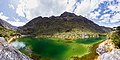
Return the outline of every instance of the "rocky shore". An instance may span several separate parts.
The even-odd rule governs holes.
[[[96,51],[99,55],[97,59],[98,60],[120,60],[120,49],[115,48],[115,45],[110,41],[112,40],[104,40],[106,41],[102,42],[96,50]]]
[[[33,60],[27,56],[19,51],[19,50],[16,49],[9,44],[8,45],[8,41],[7,43],[3,37],[0,37],[0,60]]]

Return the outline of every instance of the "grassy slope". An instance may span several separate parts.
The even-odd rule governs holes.
[[[7,39],[12,35],[16,33],[16,32],[5,28],[0,26],[0,36],[5,37],[5,39]]]
[[[32,49],[33,53],[33,54],[37,54],[37,56],[42,58],[42,60],[52,59],[53,60],[67,60],[74,57],[75,56],[82,56],[91,52],[89,52],[91,46],[95,43],[101,41],[101,39],[98,39],[98,41],[94,41],[90,40],[92,41],[88,44],[80,43],[79,44],[77,40],[63,40],[55,38],[49,38],[51,39],[45,38],[36,38],[30,37],[27,37],[18,39],[20,41],[25,42],[26,45]],[[22,53],[23,51],[25,54],[25,50],[24,52],[22,49]],[[34,58],[33,56],[32,58]],[[27,51],[26,53],[27,54]]]
[[[90,49],[90,53],[85,55],[80,58],[80,60],[93,60],[97,58],[99,56],[96,52],[96,48],[98,48],[98,45],[102,42],[104,42],[102,41],[100,42],[99,42],[93,45]]]

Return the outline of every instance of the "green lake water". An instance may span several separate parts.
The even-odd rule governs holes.
[[[29,47],[32,51],[32,53],[39,55],[42,60],[48,59],[49,60],[49,59],[52,60],[69,60],[69,59],[73,57],[71,56],[82,56],[88,53],[89,53],[89,49],[91,45],[96,43],[102,40],[104,40],[104,38],[93,38],[83,39],[69,40],[65,40],[53,38],[40,38],[28,37],[25,37],[21,38],[17,39],[17,40],[25,43],[27,47]],[[25,50],[23,49],[20,50],[27,55],[29,53],[25,53]]]

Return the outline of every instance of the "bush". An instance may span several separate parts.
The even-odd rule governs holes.
[[[2,37],[2,34],[0,34],[0,37]]]
[[[120,48],[120,27],[119,25],[116,29],[116,31],[112,33],[111,39],[113,43],[114,43],[116,47]]]

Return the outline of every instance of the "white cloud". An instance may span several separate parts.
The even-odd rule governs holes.
[[[76,14],[86,16],[86,18],[88,14],[96,8],[98,7],[99,1],[97,0],[85,0],[80,3],[82,4],[79,4],[75,12]]]
[[[118,13],[112,17],[111,20],[112,23],[119,22],[120,20],[120,13]]]
[[[20,22],[20,19],[16,18],[13,17],[13,18],[16,22]]]
[[[102,15],[100,19],[110,18],[110,14],[105,14],[103,15]]]
[[[111,10],[105,10],[103,13],[109,12]]]
[[[59,15],[65,11],[66,9],[67,4],[67,0],[39,0],[39,6],[35,9],[31,10],[32,12],[32,16],[34,17],[42,15],[40,16],[46,16]]]
[[[16,21],[6,21],[9,23],[14,26],[22,26],[26,24],[26,22],[21,22],[20,19],[14,17],[12,18]]]
[[[67,0],[20,0],[18,5],[16,13],[20,16],[26,17],[25,16],[27,17],[25,18],[31,19],[37,16],[41,16],[39,15],[44,16],[58,15],[60,14],[64,11],[65,11],[67,4],[66,6]]]
[[[103,24],[107,26],[109,25],[107,24],[113,24],[113,26],[115,26],[114,23],[115,23],[120,21],[120,13],[115,14],[117,13],[114,12],[119,12],[120,10],[119,11],[120,7],[120,1],[118,4],[114,4],[110,3],[112,1],[114,0],[99,0],[99,3],[96,5],[100,5],[98,4],[105,2],[103,1],[107,1],[109,4],[108,8],[110,9],[106,9],[106,10],[102,12],[105,13],[111,10],[111,13],[115,13],[111,15],[114,15],[111,17],[110,18],[111,14],[110,13],[104,14],[99,14],[99,16],[101,16],[99,19],[95,16],[98,16],[98,13],[91,13],[87,16],[91,17],[89,19],[95,20],[101,23],[105,23]],[[100,10],[96,11],[100,13],[102,11],[99,11],[103,9],[98,9]],[[99,8],[98,6],[97,8]],[[96,12],[95,10],[94,12]],[[111,26],[111,25],[110,25],[110,26]]]
[[[105,10],[103,13],[107,12],[111,10],[114,12],[114,11],[118,12],[116,11],[120,11],[119,8],[120,10],[120,3],[118,4],[112,4],[110,2],[114,0],[81,0],[81,4],[79,3],[78,3],[75,2],[78,0],[19,0],[19,3],[17,7],[16,13],[20,16],[26,17],[26,18],[30,20],[38,16],[43,16],[43,17],[47,16],[46,17],[54,15],[56,16],[59,15],[65,11],[67,11],[72,12],[75,4],[76,3],[76,8],[77,7],[74,12],[75,13],[78,15],[81,15],[93,20],[94,19],[95,21],[95,19],[97,20],[102,20],[99,22],[102,22],[108,24],[110,22],[112,23],[117,22],[119,17],[117,16],[118,18],[114,18],[116,17],[116,14],[114,17],[110,18],[110,14],[105,14],[101,15],[102,17],[99,19],[95,16],[100,16],[100,15],[100,13],[102,9],[100,9],[96,12],[94,13],[90,13],[90,12],[95,10],[93,9],[99,8],[99,4],[105,2],[103,1],[108,1],[106,2],[110,3],[109,7],[108,5],[109,10]],[[66,3],[70,2],[69,3],[69,4]]]
[[[0,12],[0,19],[2,19],[6,21],[8,21],[6,20],[10,18],[6,16],[2,13],[4,12]]]
[[[17,7],[16,12],[19,16],[25,17],[29,19],[31,19],[31,14],[32,16],[31,11],[31,10],[37,7],[38,5],[38,1],[36,0],[19,0],[19,3]]]
[[[22,26],[26,24],[25,22],[21,22],[11,21],[6,21],[9,23],[14,26]]]
[[[10,7],[8,8],[15,9],[15,7],[11,4],[7,5]]]
[[[76,0],[68,0],[70,1],[66,0],[19,0],[19,5],[18,3],[17,11],[15,12],[17,12],[19,16],[21,16],[25,17],[26,14],[26,18],[31,19],[37,16],[46,16],[46,17],[54,15],[59,15],[65,11],[67,11],[72,12],[73,10],[73,8],[74,4],[78,1]],[[76,14],[85,16],[91,11],[98,7],[99,2],[100,4],[99,0],[82,0],[80,5],[79,3],[75,4],[77,5],[77,9],[75,11]],[[66,3],[69,2],[69,4]]]
[[[109,18],[104,18],[104,20],[98,21],[104,23],[109,23]]]
[[[110,23],[111,22],[110,19],[110,14],[104,14],[100,19],[101,21],[99,22],[106,23]]]
[[[18,5],[18,9],[17,7],[16,12],[19,16],[21,16],[25,17],[24,14],[23,8],[22,7],[24,6]]]
[[[2,11],[1,13],[0,11],[0,19],[1,19],[8,22],[9,23],[14,26],[21,26],[25,25],[25,22],[19,22],[21,21],[17,18],[14,18],[15,21],[8,21],[9,17],[5,16]]]
[[[107,7],[113,11],[120,11],[119,8],[120,10],[120,4],[116,5],[111,5]]]
[[[73,7],[76,2],[76,0],[69,0],[68,3],[70,4],[67,4],[66,9],[66,11],[71,12],[73,11]]]
[[[31,19],[38,16],[48,16],[46,17],[54,15],[59,15],[65,11],[67,11],[72,12],[73,10],[73,8],[74,4],[78,1],[76,0],[68,0],[70,1],[66,0],[19,0],[19,5],[18,3],[17,11],[16,11],[20,17],[21,16],[26,17],[26,18]],[[82,15],[87,17],[88,14],[96,8],[98,7],[98,5],[104,1],[108,1],[106,0],[99,0],[101,1],[97,0],[81,0],[81,4],[77,3],[76,6],[77,4],[77,8],[76,8],[74,13],[76,13],[78,15]],[[69,4],[66,3],[69,2]]]
[[[92,20],[97,19],[97,18],[95,17],[100,15],[100,13],[96,11],[94,12],[93,12],[89,14],[88,13],[88,18]]]

